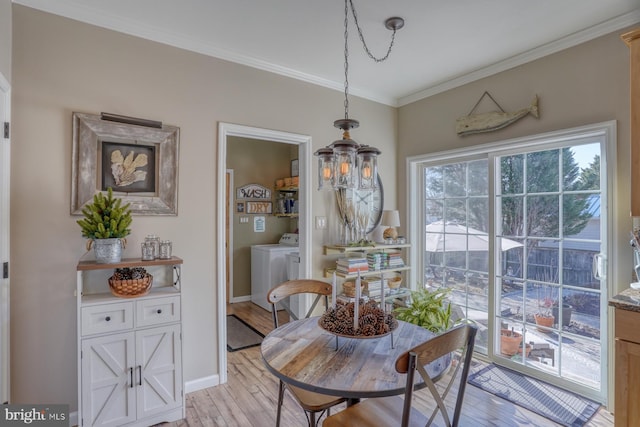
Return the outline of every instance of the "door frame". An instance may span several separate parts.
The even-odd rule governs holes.
[[[4,132],[0,136],[0,264],[10,261],[10,145],[10,138],[4,138]],[[0,403],[10,403],[10,365],[9,361],[10,355],[10,278],[4,278],[0,274]],[[2,73],[0,73],[0,123],[4,131],[4,122],[10,123],[11,86]]]
[[[218,364],[219,384],[227,383],[227,355],[226,348],[227,344],[226,323],[226,274],[225,225],[225,218],[227,206],[225,195],[227,164],[227,137],[237,137],[298,145],[299,173],[299,241],[300,263],[300,278],[310,278],[311,266],[310,254],[311,234],[311,181],[310,177],[312,153],[312,136],[229,123],[218,122],[218,138],[216,186],[217,190],[217,213],[216,228],[218,237],[215,248],[217,256],[217,286]]]

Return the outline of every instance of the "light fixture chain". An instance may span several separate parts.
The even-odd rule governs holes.
[[[376,62],[382,62],[386,60],[389,56],[394,45],[396,30],[394,27],[393,30],[390,44],[386,53],[383,57],[379,58],[375,57],[371,52],[368,47],[366,43],[361,29],[359,25],[357,16],[355,8],[353,4],[353,0],[348,0],[354,17],[354,21],[360,38],[362,42],[364,48],[368,56]]]
[[[348,90],[349,86],[348,81],[348,28],[348,5],[347,0],[345,0],[345,7],[344,30],[344,39],[345,43],[344,50],[344,69],[345,79],[344,90],[345,98],[344,102],[345,114],[345,119],[348,119],[349,100],[348,99]]]

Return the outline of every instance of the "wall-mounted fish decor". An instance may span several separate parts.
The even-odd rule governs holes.
[[[533,115],[535,118],[539,118],[538,98],[535,94],[533,101],[529,107],[510,113],[505,112],[489,93],[485,92],[468,115],[461,117],[456,120],[456,133],[461,136],[498,130],[510,125],[529,114]],[[485,95],[488,95],[501,110],[478,114],[472,114],[475,109]]]

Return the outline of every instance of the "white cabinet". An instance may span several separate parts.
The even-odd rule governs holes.
[[[93,426],[105,427],[138,425],[143,426],[174,421],[184,418],[184,390],[182,376],[182,351],[180,277],[181,259],[174,257],[169,260],[142,261],[138,260],[125,260],[117,264],[96,264],[92,262],[82,262],[78,264],[77,298],[78,302],[78,407],[80,427]],[[116,267],[145,267],[154,277],[152,290],[146,296],[124,299],[110,295],[107,279]]]

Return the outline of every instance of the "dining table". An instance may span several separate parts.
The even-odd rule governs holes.
[[[395,368],[395,362],[398,356],[435,336],[433,332],[413,324],[398,320],[398,326],[392,333],[377,337],[348,337],[331,333],[319,326],[319,317],[311,317],[283,324],[268,334],[261,343],[261,352],[264,363],[269,371],[285,383],[313,392],[347,398],[354,402],[362,398],[382,397],[403,394],[406,386],[406,374],[398,373]],[[432,379],[436,381],[445,373],[451,362],[451,354],[430,363],[426,368]],[[422,382],[420,375],[416,375],[416,383]]]

